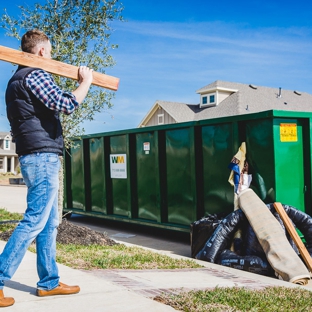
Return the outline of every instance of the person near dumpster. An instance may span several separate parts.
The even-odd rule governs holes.
[[[63,154],[63,144],[62,129],[59,117],[60,112],[70,115],[86,97],[93,79],[93,70],[85,66],[80,66],[78,72],[78,80],[79,86],[72,92],[63,91],[56,85],[51,75],[40,68],[33,68],[20,66],[9,81],[5,95],[6,99],[7,115],[16,145],[16,152],[19,157],[21,172],[27,188],[27,208],[24,215],[8,241],[0,257],[0,307],[6,307],[14,304],[14,298],[4,296],[3,292],[4,282],[12,277],[22,260],[30,244],[36,239],[38,281],[36,295],[41,296],[64,295],[77,293],[81,290],[79,286],[69,286],[60,282],[56,260],[56,238],[59,221],[58,210],[58,177],[60,165],[59,156]],[[51,43],[46,34],[39,30],[34,29],[27,32],[22,36],[21,45],[22,51],[30,53],[46,58],[51,58]]]

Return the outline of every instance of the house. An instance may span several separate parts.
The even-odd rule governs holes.
[[[218,80],[196,91],[199,95],[199,104],[191,104],[163,101],[156,101],[145,117],[137,127],[141,127],[201,120],[206,119],[253,113],[270,110],[281,110],[307,112],[312,112],[312,96],[311,94],[294,90],[283,90],[280,88],[274,88],[231,82]]]
[[[8,173],[6,172],[16,173],[19,165],[18,156],[15,152],[15,144],[12,140],[12,135],[8,132],[0,132],[0,173]]]

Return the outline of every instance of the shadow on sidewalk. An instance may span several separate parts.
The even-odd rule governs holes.
[[[5,282],[5,287],[7,287],[16,290],[28,293],[32,295],[36,296],[36,287],[29,286],[15,281],[10,280]]]

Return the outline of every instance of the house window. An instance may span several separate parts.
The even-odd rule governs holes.
[[[211,93],[213,94],[209,94],[202,96],[201,101],[201,105],[212,105],[216,104],[216,93]]]
[[[1,156],[0,161],[0,169],[3,169],[3,158]]]
[[[158,125],[164,124],[164,114],[158,114]]]
[[[10,141],[9,140],[5,140],[4,149],[5,150],[9,150],[10,148]]]

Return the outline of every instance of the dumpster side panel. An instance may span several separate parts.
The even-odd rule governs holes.
[[[83,147],[83,141],[76,141],[70,150],[71,158],[70,166],[71,164],[71,179],[72,201],[72,207],[78,209],[85,210],[86,205],[85,200],[84,174],[84,170]]]
[[[170,223],[175,223],[183,225],[188,225],[196,219],[195,190],[194,179],[194,175],[191,156],[192,154],[191,150],[194,148],[194,139],[192,135],[194,132],[194,128],[183,128],[174,130],[166,131],[166,144],[167,186],[168,221]]]
[[[71,198],[71,191],[69,187],[68,186],[69,182],[71,179],[71,175],[69,167],[67,163],[69,161],[70,161],[67,150],[66,149],[62,159],[63,165],[63,172],[64,176],[63,185],[63,208],[66,209],[72,206],[71,203],[72,203]]]
[[[230,213],[233,209],[234,193],[234,189],[228,181],[230,174],[230,170],[228,166],[232,158],[236,152],[234,152],[233,139],[233,125],[229,123],[224,124],[212,125],[202,127],[203,164],[204,204],[204,210],[205,214],[209,214],[224,212]]]
[[[104,154],[104,143],[103,136],[99,138],[94,138],[90,139],[89,143],[90,155],[90,176],[91,194],[90,198],[91,202],[91,210],[97,212],[107,213],[106,208],[106,202],[105,181],[105,177]]]
[[[128,193],[128,181],[129,177],[123,178],[125,177],[111,177],[112,183],[112,190],[113,214],[129,217],[131,213],[130,200]],[[123,135],[114,136],[110,137],[110,156],[115,155],[114,159],[118,162],[119,161],[123,161],[126,167],[128,166],[128,158],[127,160],[128,153],[128,149],[127,134]],[[112,158],[110,158],[110,165],[112,168],[113,164]]]
[[[261,119],[259,120],[253,120],[246,122],[246,138],[247,160],[249,167],[249,173],[252,174],[252,178],[251,187],[264,202],[269,203],[275,201],[275,191],[276,193],[275,178],[274,153],[273,128],[273,119]]]
[[[276,178],[276,200],[286,204],[291,205],[302,211],[305,211],[305,202],[304,198],[305,192],[304,163],[303,149],[302,124],[299,119],[288,119],[276,118],[274,121],[274,136],[275,140],[274,147]]]
[[[138,206],[138,217],[144,219],[156,221],[160,221],[159,196],[158,166],[157,162],[158,156],[158,151],[156,147],[155,138],[156,137],[155,132],[148,132],[146,133],[140,133],[136,135],[136,156],[137,172],[136,176],[137,180]]]
[[[306,203],[306,205],[305,212],[312,216],[312,118],[307,118],[306,121],[306,125],[304,133],[304,141],[305,163],[305,174],[307,187],[307,191],[305,195]]]

